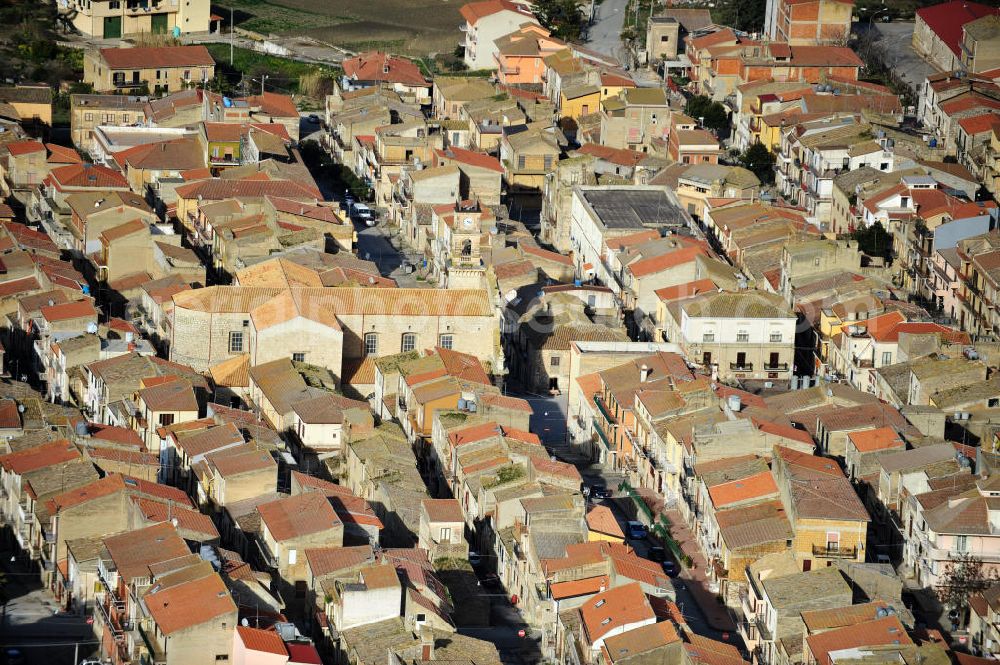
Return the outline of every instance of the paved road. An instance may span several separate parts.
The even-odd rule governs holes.
[[[878,42],[886,48],[890,60],[890,64],[910,86],[916,93],[927,76],[936,73],[937,69],[918,56],[912,47],[912,37],[914,29],[914,22],[901,22],[881,23],[876,20],[873,27],[877,32],[879,36]],[[867,24],[860,24],[862,29],[867,28]]]
[[[22,564],[23,560],[10,561],[16,550],[0,549],[0,571],[8,578],[4,591],[9,599],[0,614],[0,644],[6,649],[18,649],[27,665],[46,665],[72,662],[74,652],[80,660],[96,653],[97,642],[83,615],[57,612],[57,606],[51,595],[40,583],[37,573],[31,573]],[[75,646],[79,642],[79,650],[75,652]]]
[[[628,0],[604,0],[601,4],[596,6],[594,21],[589,30],[587,46],[599,52],[616,58],[625,63],[624,52],[620,39],[620,35],[623,25]]]

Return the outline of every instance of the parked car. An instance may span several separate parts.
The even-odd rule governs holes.
[[[657,545],[649,547],[646,558],[652,561],[660,563],[666,561],[666,553],[664,547]]]
[[[319,124],[320,122],[320,118],[315,114],[310,114],[307,119],[310,124]]]
[[[629,540],[642,540],[646,538],[648,534],[648,528],[640,522],[636,521],[628,521],[627,524],[626,534]]]
[[[482,561],[482,557],[478,554],[480,553],[474,551],[470,551],[468,555],[468,560],[470,565],[475,566],[479,565]]]
[[[375,216],[372,210],[364,203],[357,202],[352,205],[351,209],[352,217],[360,221],[364,221],[369,226],[375,226]]]
[[[677,576],[680,571],[678,565],[674,561],[666,560],[660,563],[665,574],[672,578]]]
[[[590,486],[590,496],[594,499],[603,499],[612,498],[613,492],[603,484],[598,483]]]

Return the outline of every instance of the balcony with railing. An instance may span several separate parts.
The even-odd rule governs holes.
[[[754,366],[752,362],[742,362],[744,363],[730,362],[730,370],[740,372],[752,372]]]
[[[595,396],[594,401],[597,406],[599,411],[609,426],[617,426],[618,422],[616,418],[612,415],[603,400],[600,396]]]
[[[789,367],[789,363],[783,362],[773,363],[765,362],[764,367],[763,365],[765,371],[788,371]]]
[[[599,438],[607,449],[611,451],[617,450],[616,448],[609,439],[607,435],[602,428],[600,422],[595,418],[593,422],[595,432],[596,432]]]
[[[278,568],[280,563],[279,559],[270,550],[266,543],[261,538],[257,538],[257,544],[259,553],[264,564],[272,568]]]
[[[821,558],[835,558],[856,559],[858,552],[857,547],[843,547],[832,543],[827,545],[813,545],[812,550],[813,556]]]

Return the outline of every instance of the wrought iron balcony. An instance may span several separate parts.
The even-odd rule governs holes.
[[[841,558],[856,559],[858,551],[856,547],[824,546],[813,545],[812,552],[814,556],[824,558]]]

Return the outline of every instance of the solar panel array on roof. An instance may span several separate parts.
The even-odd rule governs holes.
[[[631,188],[616,189],[584,190],[582,194],[606,227],[615,229],[657,227],[667,225],[682,225],[684,220],[682,211],[668,199],[665,192],[654,190],[635,190]]]

